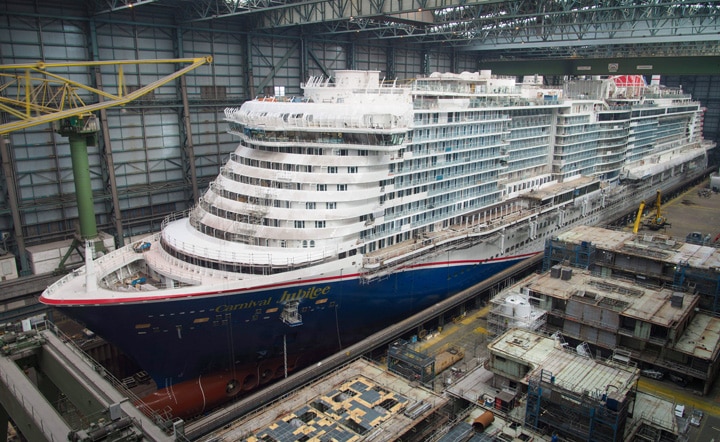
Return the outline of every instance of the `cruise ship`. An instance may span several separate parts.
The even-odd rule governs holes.
[[[60,279],[43,292],[40,301],[61,310],[132,357],[157,383],[159,390],[143,400],[150,408],[181,417],[191,416],[338,351],[383,328],[443,300],[542,250],[546,240],[571,226],[603,224],[636,209],[639,202],[704,176],[711,143],[702,140],[703,107],[682,91],[647,83],[639,76],[575,79],[558,88],[543,85],[542,77],[499,77],[488,71],[461,74],[439,73],[405,82],[382,80],[380,72],[343,70],[331,78],[309,78],[302,97],[260,97],[224,111],[229,130],[240,142],[194,208],[164,220],[161,231],[93,260],[90,243],[85,266]]]

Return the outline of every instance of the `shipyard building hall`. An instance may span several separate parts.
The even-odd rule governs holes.
[[[611,4],[580,1],[432,1],[70,0],[64,2],[1,0],[0,13],[0,413],[0,441],[238,440],[257,441],[720,441],[720,319],[720,158],[716,144],[720,127],[720,7],[715,3],[619,0]]]

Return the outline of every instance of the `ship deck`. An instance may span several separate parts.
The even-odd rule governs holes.
[[[488,206],[463,216],[461,220],[442,230],[429,232],[424,232],[420,238],[414,238],[387,246],[365,254],[365,263],[389,263],[406,255],[418,252],[425,248],[439,245],[457,238],[469,235],[490,235],[499,230],[504,226],[517,224],[524,219],[528,219],[551,206],[553,202],[549,201],[553,195],[563,194],[588,185],[596,180],[591,177],[581,177],[575,180],[561,183],[555,183],[538,190],[525,192],[512,199],[501,202],[493,206]],[[537,206],[544,203],[548,203],[543,206]]]

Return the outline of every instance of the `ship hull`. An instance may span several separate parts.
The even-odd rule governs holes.
[[[401,270],[374,281],[366,281],[358,275],[325,277],[237,293],[230,292],[209,296],[195,296],[169,301],[69,307],[57,306],[60,310],[77,319],[134,358],[139,365],[151,375],[160,388],[237,366],[246,367],[287,354],[299,365],[305,365],[346,347],[392,324],[402,320],[500,272],[528,256],[520,256],[485,261],[437,262]],[[302,324],[288,324],[281,320],[282,307],[278,303],[291,295],[298,299]]]

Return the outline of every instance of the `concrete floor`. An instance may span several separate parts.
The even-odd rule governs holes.
[[[712,242],[720,233],[720,193],[709,192],[709,197],[701,196],[703,190],[708,188],[709,179],[679,195],[661,206],[661,215],[665,217],[670,225],[659,232],[684,241],[688,233],[697,232],[710,236]],[[655,210],[654,201],[649,201],[646,206],[644,212],[651,217],[655,217]],[[643,228],[640,232],[652,233],[654,231]],[[631,230],[633,225],[626,226]]]

